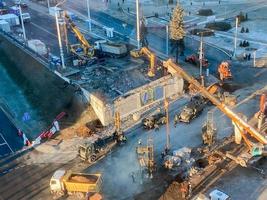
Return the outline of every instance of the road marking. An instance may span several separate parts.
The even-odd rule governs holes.
[[[32,22],[31,23],[32,25],[36,27],[49,34],[55,36],[53,37],[57,37],[57,35],[50,32],[44,28]]]
[[[8,147],[13,154],[14,152],[5,139],[1,133],[0,134],[5,143]]]
[[[2,143],[1,145],[0,143],[0,146],[6,145],[6,143]]]

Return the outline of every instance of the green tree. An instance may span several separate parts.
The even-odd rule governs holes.
[[[184,23],[184,11],[180,5],[178,4],[177,4],[173,11],[169,26],[170,26],[170,39],[171,39],[175,49],[176,49],[176,62],[178,62],[178,58],[179,50],[181,51],[181,55],[183,55],[184,47],[184,38],[185,34]]]

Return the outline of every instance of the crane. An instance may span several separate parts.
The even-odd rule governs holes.
[[[208,99],[227,116],[236,124],[243,130],[240,132],[245,142],[248,146],[252,155],[253,156],[266,154],[265,150],[267,143],[267,138],[257,131],[257,130],[236,114],[228,107],[223,103],[220,101],[215,97],[204,87],[195,79],[184,71],[179,65],[175,63],[170,59],[166,61],[163,61],[163,67],[165,67],[169,73],[175,76],[180,76],[191,84],[193,84],[202,95]],[[248,133],[259,142],[255,144],[248,140],[247,136],[245,135],[243,131],[245,131]]]
[[[143,47],[139,50],[132,50],[130,53],[132,57],[137,58],[138,58],[145,55],[149,60],[150,65],[149,66],[148,75],[149,77],[153,77],[155,76],[156,60],[156,55],[152,52],[146,47]]]
[[[70,45],[70,48],[71,52],[78,56],[81,57],[85,56],[87,58],[92,58],[94,55],[94,47],[89,44],[89,43],[84,36],[73,22],[70,17],[67,13],[68,12],[64,12],[64,16],[67,22],[74,33],[80,42],[80,44],[78,44]],[[77,49],[81,47],[83,50],[83,56],[77,54]]]

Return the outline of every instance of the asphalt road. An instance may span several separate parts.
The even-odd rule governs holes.
[[[4,156],[12,153],[16,151],[21,149],[23,146],[23,140],[17,134],[17,129],[6,116],[0,108],[0,158]]]

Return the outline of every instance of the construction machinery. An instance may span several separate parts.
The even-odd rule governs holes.
[[[181,113],[180,114],[176,114],[174,119],[174,123],[175,127],[178,122],[179,121],[183,122],[188,123],[195,118],[200,115],[204,108],[207,102],[202,96],[194,96],[188,104],[183,108]]]
[[[150,65],[149,64],[148,75],[150,77],[154,77],[155,75],[156,67],[157,63],[156,59],[156,55],[152,52],[146,47],[143,47],[140,49],[130,51],[130,55],[134,58],[138,58],[142,56],[146,56],[148,58]]]
[[[200,66],[200,63],[199,56],[195,54],[191,54],[193,55],[188,56],[185,58],[185,62],[187,62],[197,66]],[[207,59],[202,59],[202,67],[208,67],[209,63]]]
[[[94,163],[106,154],[111,151],[111,150],[117,143],[117,142],[114,138],[110,137],[106,139],[99,139],[94,142],[86,142],[78,147],[78,155],[81,159],[90,163]]]
[[[152,177],[152,173],[156,170],[156,164],[154,158],[154,149],[153,140],[152,138],[148,138],[146,146],[139,146],[136,148],[136,152],[138,157],[139,162],[141,167],[146,168],[148,171],[149,176]]]
[[[115,125],[115,131],[112,136],[108,136],[105,138],[96,140],[95,142],[91,142],[91,141],[85,143],[79,146],[78,150],[78,154],[81,159],[90,163],[94,163],[95,162],[106,154],[111,151],[113,147],[117,144],[125,143],[127,140],[121,128],[121,121],[119,112],[116,112],[115,115],[115,121],[114,119]]]
[[[121,43],[110,42],[106,40],[99,40],[94,43],[94,47],[96,51],[97,55],[106,56],[117,58],[122,57],[127,55],[128,51],[126,45]]]
[[[213,112],[211,111],[209,111],[207,115],[207,120],[205,124],[203,125],[202,130],[202,140],[204,145],[212,146],[210,145],[214,144],[216,137],[216,129],[214,123],[213,116]]]
[[[90,192],[91,193],[96,193],[100,192],[102,184],[102,175],[100,174],[95,174],[77,173],[73,173],[71,170],[67,171],[63,169],[58,169],[60,170],[55,171],[53,175],[50,180],[50,190],[53,195],[58,198],[66,194],[75,194],[77,198],[75,199],[84,199],[86,194]]]
[[[260,109],[258,113],[257,112],[256,116],[258,119],[258,130],[260,130],[265,133],[267,133],[267,123],[266,119],[267,115],[267,94],[262,94],[260,100]]]
[[[223,61],[218,67],[218,71],[220,80],[223,81],[227,80],[232,78],[232,74],[230,68],[231,64],[230,66],[230,62],[226,61]]]
[[[80,44],[76,44],[70,45],[70,50],[73,54],[77,56],[83,60],[89,60],[94,58],[94,47],[89,44],[89,43],[84,36],[73,22],[71,18],[67,13],[68,12],[64,12],[64,16],[66,20],[67,23],[74,33],[78,40],[79,40]]]
[[[215,83],[207,87],[207,91],[211,94],[219,99],[220,99],[220,101],[225,103],[226,105],[233,106],[237,104],[237,97],[235,95],[228,93],[230,92],[225,92],[220,86],[218,83]]]
[[[166,115],[162,113],[157,113],[157,114],[150,116],[147,117],[142,120],[143,128],[145,129],[149,129],[147,130],[152,129],[158,127],[160,125],[166,124]]]
[[[204,97],[208,99],[219,109],[227,116],[232,120],[234,124],[236,124],[239,129],[241,129],[240,133],[245,142],[249,149],[249,153],[250,159],[256,156],[257,157],[263,156],[267,154],[267,150],[266,148],[267,142],[267,138],[264,136],[253,127],[249,124],[243,119],[235,113],[228,107],[222,102],[211,94],[210,94],[208,90],[204,87],[196,80],[191,76],[184,71],[179,65],[175,63],[170,59],[166,61],[163,61],[163,65],[167,70],[170,73],[175,76],[180,76],[191,84],[193,84]],[[256,142],[252,142],[252,141],[253,137]],[[239,159],[243,159],[240,155]]]

